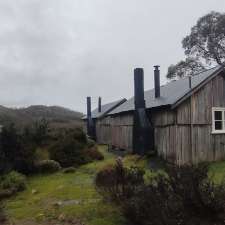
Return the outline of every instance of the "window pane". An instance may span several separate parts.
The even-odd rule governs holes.
[[[215,124],[215,130],[222,130],[222,121],[216,121]]]
[[[214,112],[215,118],[215,120],[222,120],[222,111],[216,111]]]

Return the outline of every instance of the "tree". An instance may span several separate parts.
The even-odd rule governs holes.
[[[187,59],[175,65],[171,65],[168,71],[167,78],[171,79],[177,76],[180,77],[187,75],[191,75],[196,72],[195,69],[203,68],[207,68],[207,66],[214,64],[218,65],[222,65],[225,61],[225,13],[212,12],[202,17],[198,20],[196,25],[192,27],[190,34],[183,39],[182,44],[183,48],[184,48]],[[191,61],[193,63],[186,63]]]
[[[47,138],[48,137],[49,125],[48,121],[45,119],[40,119],[42,120],[38,120],[34,123],[33,130],[33,137],[36,144],[40,146],[41,145],[42,145]]]
[[[168,79],[181,78],[185,76],[191,76],[195,73],[201,72],[201,71],[205,69],[204,65],[200,62],[193,58],[188,58],[185,60],[183,60],[179,62],[175,65],[171,65],[168,69],[167,77]]]

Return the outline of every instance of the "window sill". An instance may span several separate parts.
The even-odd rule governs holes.
[[[212,131],[211,134],[225,134],[225,130],[221,131]]]

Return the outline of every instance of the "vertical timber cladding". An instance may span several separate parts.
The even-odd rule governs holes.
[[[132,134],[133,128],[133,114],[132,112],[130,113],[120,114],[112,116],[108,116],[98,120],[96,124],[96,134],[98,143],[102,144],[106,144],[121,149],[132,151],[132,147],[133,133]]]
[[[131,152],[133,148],[133,112],[127,112],[123,114],[121,114],[113,115],[111,119],[111,135],[112,133],[111,144],[112,146],[117,148],[127,150]]]
[[[177,140],[175,148],[176,150],[176,160],[178,164],[193,163],[197,163],[203,161],[210,161],[221,160],[225,159],[225,134],[212,134],[212,107],[225,107],[225,80],[223,75],[222,77],[222,73],[214,78],[205,85],[177,108],[177,123],[176,138]]]
[[[105,117],[101,118],[103,119],[98,119],[96,123],[96,132],[97,142],[100,144],[105,144],[110,145],[111,143],[111,117],[109,116]]]
[[[151,116],[150,115],[151,121],[154,125],[155,147],[156,150],[158,155],[164,159],[172,163],[176,163],[176,135],[177,129],[175,123],[175,112],[167,108],[163,108],[159,110],[153,110],[150,112]]]

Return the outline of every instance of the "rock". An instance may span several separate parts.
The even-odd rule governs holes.
[[[64,214],[60,214],[58,218],[58,220],[63,222],[63,220],[64,222],[66,218]]]
[[[81,200],[66,200],[62,202],[63,207],[64,206],[73,205],[77,205],[81,204]]]
[[[62,201],[58,201],[58,202],[53,203],[53,206],[59,208],[57,207],[61,207],[63,205]]]
[[[39,192],[35,189],[32,189],[32,193],[33,195],[38,193]]]

